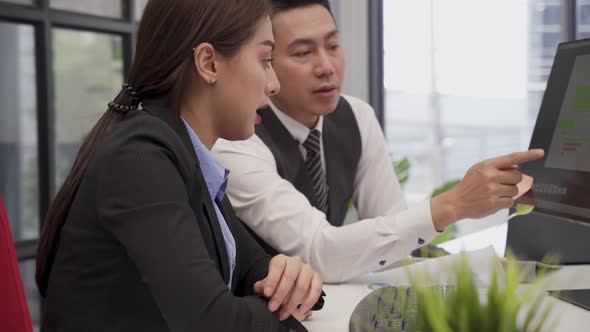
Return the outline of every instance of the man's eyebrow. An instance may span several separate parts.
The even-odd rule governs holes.
[[[312,45],[315,43],[312,39],[308,38],[300,38],[296,39],[289,44],[289,48],[296,46],[303,45]]]
[[[303,46],[307,46],[315,44],[314,40],[311,38],[298,38],[294,40],[289,44],[288,48],[292,48],[292,47],[301,45]],[[324,37],[325,40],[332,38],[338,35],[339,34],[339,30],[335,29],[327,33]]]
[[[324,39],[329,39],[338,35],[339,33],[338,29],[334,30],[330,32],[325,35]]]

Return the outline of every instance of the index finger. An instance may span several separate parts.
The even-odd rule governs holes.
[[[544,151],[541,149],[534,149],[526,151],[517,152],[502,156],[491,159],[487,161],[494,167],[499,169],[503,169],[511,167],[515,165],[521,164],[529,161],[541,159],[544,155]]]
[[[264,290],[263,288],[266,283],[266,279],[263,279],[256,282],[255,283],[253,287],[255,293],[260,295],[264,295]]]
[[[308,293],[307,297],[300,307],[299,310],[302,314],[307,312],[313,307],[320,297],[322,293],[323,282],[319,276],[319,274],[315,273],[312,280],[311,286]]]
[[[277,255],[270,261],[268,274],[265,280],[264,288],[263,292],[266,297],[272,296],[278,284],[281,279],[284,269],[285,271],[286,259],[287,257],[284,255]]]

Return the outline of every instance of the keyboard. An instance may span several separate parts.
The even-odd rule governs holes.
[[[376,290],[365,297],[357,306],[353,312],[349,324],[349,332],[421,332],[415,328],[416,322],[420,319],[418,311],[418,303],[414,291],[408,287],[386,287]],[[430,286],[444,296],[444,295],[455,286],[440,285]],[[404,302],[404,299],[406,304],[405,317],[403,316],[404,308],[398,308],[399,304]]]

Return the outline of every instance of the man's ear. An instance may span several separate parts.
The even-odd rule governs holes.
[[[213,46],[209,43],[202,43],[194,48],[193,57],[194,66],[198,76],[205,82],[209,84],[215,83],[217,79],[217,72],[215,64],[216,56],[215,50]]]

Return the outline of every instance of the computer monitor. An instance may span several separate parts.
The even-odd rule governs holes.
[[[507,246],[519,259],[540,261],[548,254],[557,254],[562,264],[590,264],[590,38],[559,44],[530,144],[530,148],[542,148],[547,153],[543,159],[522,165],[522,171],[534,177],[534,184],[530,192],[521,198],[518,202],[536,205],[534,212],[511,221],[508,226]],[[590,310],[590,290],[564,292],[565,299]]]

